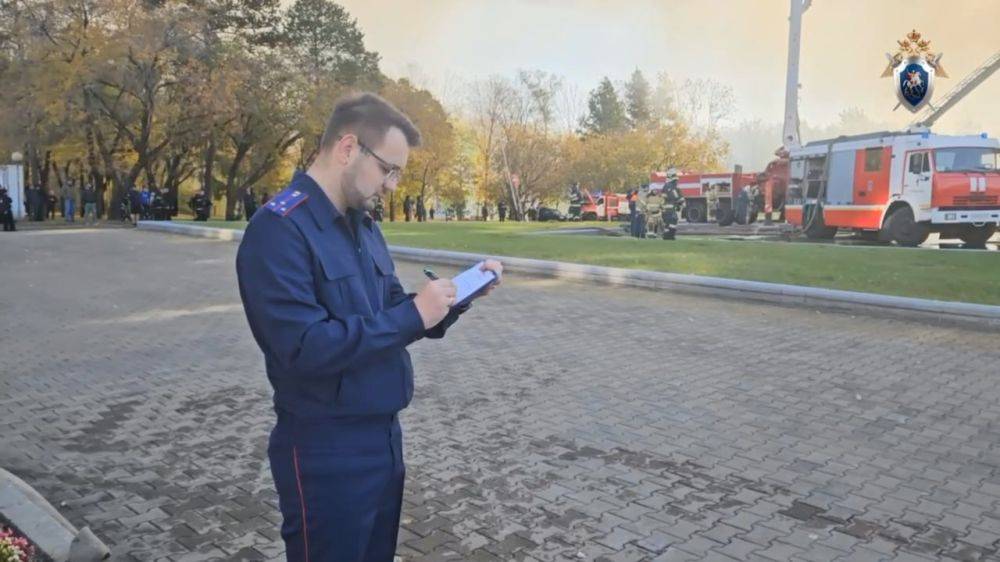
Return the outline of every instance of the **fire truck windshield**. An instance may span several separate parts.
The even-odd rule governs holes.
[[[960,148],[943,148],[935,150],[935,167],[937,172],[980,171],[994,171],[998,169],[998,150],[994,148],[982,147],[962,147]]]

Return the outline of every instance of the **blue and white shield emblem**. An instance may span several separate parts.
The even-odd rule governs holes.
[[[896,83],[897,96],[901,104],[912,112],[918,111],[930,100],[933,89],[935,74],[935,70],[924,58],[913,57],[904,60],[895,67],[893,73]]]

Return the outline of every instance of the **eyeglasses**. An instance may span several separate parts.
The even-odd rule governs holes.
[[[401,169],[397,166],[388,162],[382,158],[371,149],[359,140],[358,139],[358,144],[362,151],[374,158],[377,162],[384,176],[383,184],[397,183],[399,181],[401,173]]]

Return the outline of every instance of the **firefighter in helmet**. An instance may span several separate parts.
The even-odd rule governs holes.
[[[676,233],[676,226],[679,221],[679,213],[685,204],[685,200],[678,186],[678,177],[676,169],[671,168],[667,173],[666,182],[663,189],[664,207],[662,212],[663,224],[664,229],[662,235],[663,239],[667,240],[671,240],[675,239]]]
[[[648,237],[650,233],[655,236],[663,232],[663,211],[666,207],[666,201],[663,195],[661,188],[650,186],[649,190],[645,198],[640,199],[640,207],[642,216],[645,217],[645,224],[642,233],[642,238]]]
[[[717,188],[715,185],[710,185],[706,183],[702,188],[706,198],[706,211],[709,221],[719,221],[719,200]]]

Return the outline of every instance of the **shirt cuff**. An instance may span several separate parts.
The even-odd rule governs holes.
[[[423,321],[413,299],[406,299],[398,305],[387,310],[388,314],[393,318],[401,333],[405,338],[407,344],[419,339],[424,333],[424,328]]]

